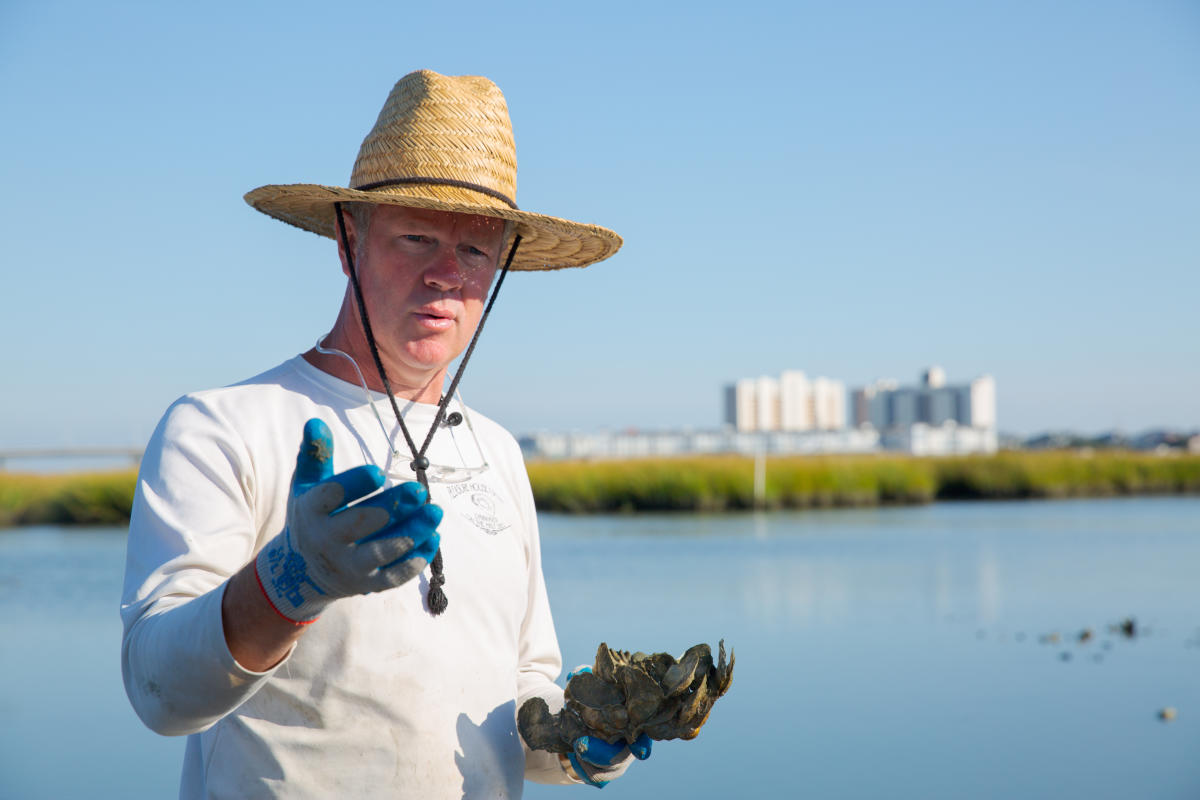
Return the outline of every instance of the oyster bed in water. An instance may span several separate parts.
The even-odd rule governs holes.
[[[727,664],[723,640],[719,644],[719,656],[715,665],[708,644],[693,645],[678,661],[668,653],[644,654],[610,650],[604,642],[599,646],[592,672],[576,673],[566,685],[564,710],[552,715],[544,699],[534,697],[525,702],[518,712],[518,729],[530,748],[562,753],[570,752],[574,741],[582,735],[598,736],[613,744],[619,738],[631,743],[643,732],[654,740],[693,739],[704,724],[715,701],[727,691],[731,683],[734,660],[732,649]]]

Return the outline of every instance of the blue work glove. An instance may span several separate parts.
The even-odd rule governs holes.
[[[576,775],[587,784],[602,788],[610,781],[624,774],[633,758],[644,760],[650,757],[652,741],[644,732],[631,744],[627,744],[623,738],[612,744],[598,737],[584,735],[574,741],[572,750],[567,757]],[[591,671],[590,667],[582,666],[567,675],[567,682],[577,674]]]
[[[436,529],[443,515],[439,506],[426,504],[426,490],[415,481],[398,485],[354,505],[350,504],[378,490],[385,482],[384,473],[374,465],[356,467],[336,475],[332,473],[333,443],[329,428],[319,419],[310,419],[305,426],[288,503],[286,527],[260,551],[256,559],[256,571],[260,585],[271,604],[281,615],[298,624],[314,621],[331,602],[343,597],[382,591],[399,586],[419,574],[433,558],[440,543]]]

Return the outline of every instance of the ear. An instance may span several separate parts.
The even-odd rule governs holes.
[[[352,252],[357,252],[357,233],[353,217],[343,209],[335,209],[334,231],[338,254],[343,274],[349,277],[349,263],[337,223],[336,214],[340,212],[344,220],[347,241]]]

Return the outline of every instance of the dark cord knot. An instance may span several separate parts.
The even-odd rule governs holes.
[[[441,587],[445,584],[445,578],[443,572],[442,552],[439,548],[431,564],[431,574],[427,596],[427,600],[431,613],[436,616],[444,612],[448,606],[448,600]]]

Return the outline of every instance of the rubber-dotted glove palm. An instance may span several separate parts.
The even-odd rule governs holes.
[[[414,578],[431,562],[440,542],[436,529],[443,515],[440,507],[426,503],[426,489],[414,482],[403,483],[360,502],[349,505],[379,489],[386,482],[383,472],[374,465],[360,466],[338,474],[332,474],[333,441],[328,427],[319,418],[306,422],[289,500],[286,528],[262,549],[256,559],[256,574],[265,594],[278,613],[295,623],[313,622],[334,599],[392,589]]]
[[[652,740],[643,732],[632,744],[627,744],[623,738],[612,744],[599,737],[583,736],[574,741],[572,750],[567,757],[577,777],[590,785],[602,788],[612,780],[624,774],[633,759],[644,760],[650,757]],[[580,672],[592,672],[590,667],[582,666],[568,674],[567,681]]]

